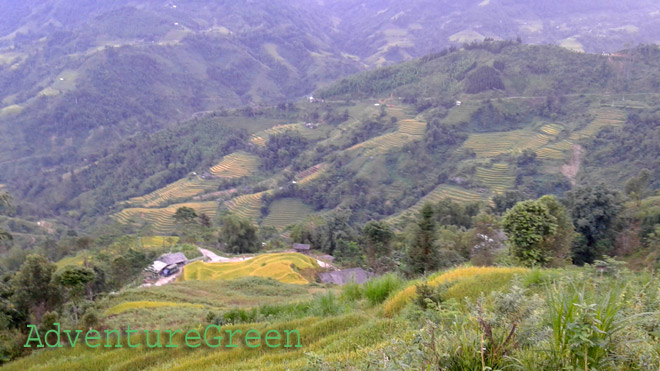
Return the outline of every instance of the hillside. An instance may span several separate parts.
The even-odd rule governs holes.
[[[88,165],[89,157],[98,157],[106,150],[114,152],[127,137],[140,137],[162,129],[174,127],[205,112],[249,105],[256,107],[295,100],[336,79],[366,69],[397,63],[484,38],[513,39],[520,36],[525,43],[555,44],[596,53],[617,51],[631,44],[657,42],[660,16],[653,1],[641,1],[632,7],[616,2],[595,2],[541,1],[525,2],[472,0],[466,3],[410,2],[302,1],[248,2],[200,0],[181,4],[157,0],[145,1],[124,0],[103,4],[91,1],[50,0],[0,3],[0,13],[8,15],[0,26],[0,181],[25,194],[24,181],[36,172],[65,173]]]
[[[531,198],[550,193],[559,195],[585,180],[616,179],[612,184],[620,187],[643,168],[659,171],[652,163],[654,151],[639,156],[636,163],[623,169],[615,161],[595,162],[589,159],[596,154],[590,142],[607,132],[613,138],[636,134],[640,119],[647,120],[649,131],[653,126],[653,113],[658,95],[657,48],[639,48],[623,52],[617,57],[574,53],[557,47],[526,46],[511,42],[487,42],[459,50],[449,50],[417,60],[356,75],[319,90],[315,95],[325,100],[321,103],[298,103],[298,120],[317,115],[322,123],[314,129],[297,124],[279,125],[250,135],[241,150],[228,155],[208,168],[194,168],[199,174],[206,171],[216,177],[202,181],[187,177],[129,203],[155,209],[182,202],[215,199],[219,208],[282,230],[301,221],[311,213],[322,214],[332,210],[349,209],[357,222],[383,218],[399,228],[418,212],[424,202],[447,198],[464,203],[476,202],[489,203],[494,196],[514,189]],[[269,146],[298,134],[307,141],[298,154],[289,154],[281,167],[268,168],[266,164],[271,161]],[[621,173],[617,178],[596,175],[606,172]],[[219,184],[223,177],[232,177],[232,183]],[[171,230],[156,225],[158,233],[166,233]],[[608,152],[610,147],[600,147],[598,153]],[[322,117],[340,117],[332,122]]]
[[[225,337],[221,349],[211,349],[203,344],[199,349],[187,348],[180,333],[169,342],[166,335],[162,337],[161,349],[127,349],[126,337],[121,338],[124,349],[93,350],[80,345],[73,349],[67,346],[54,350],[36,350],[30,356],[6,365],[9,370],[39,369],[48,370],[63,367],[125,369],[199,369],[219,366],[255,370],[375,368],[424,369],[431,366],[476,369],[485,365],[497,368],[525,364],[541,369],[595,365],[604,370],[631,370],[657,364],[656,341],[649,325],[657,323],[655,316],[644,311],[657,309],[657,296],[653,294],[657,279],[630,273],[624,275],[629,285],[621,286],[613,276],[603,276],[591,269],[555,270],[531,270],[520,268],[460,268],[435,273],[422,281],[430,291],[415,289],[420,281],[403,281],[390,275],[363,285],[346,285],[340,292],[308,286],[290,285],[254,278],[210,284],[198,281],[178,283],[159,288],[127,290],[99,304],[104,311],[99,322],[109,327],[130,325],[132,329],[203,329],[210,324],[220,324],[222,332],[240,330],[232,342],[237,348],[225,348],[229,341]],[[295,329],[290,348],[281,347],[290,340],[283,338],[278,347],[266,348],[262,339],[245,343],[243,333],[253,328],[262,334],[272,329],[281,331]],[[586,344],[576,350],[578,328],[591,319],[597,331],[589,333]],[[132,336],[132,344],[145,343],[144,334]],[[576,309],[568,313],[561,311],[570,307]],[[199,295],[185,295],[192,289]],[[163,348],[168,343],[177,348]],[[293,347],[299,338],[300,348]],[[636,300],[634,305],[625,299]],[[251,349],[247,344],[260,346]]]

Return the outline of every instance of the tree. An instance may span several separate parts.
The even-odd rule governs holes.
[[[494,264],[494,251],[504,246],[503,239],[504,239],[500,229],[500,222],[497,216],[483,212],[472,218],[472,223],[474,227],[472,231],[472,248],[470,252],[470,259],[473,265],[478,266],[489,266]]]
[[[392,252],[392,248],[391,244],[394,234],[391,230],[388,225],[382,222],[370,221],[363,228],[363,233],[365,240],[365,253],[368,266],[373,269],[376,273],[382,273],[390,269],[393,265],[391,257]]]
[[[76,324],[78,321],[78,313],[79,307],[78,302],[85,292],[85,289],[88,284],[94,281],[96,276],[93,270],[82,266],[68,265],[58,271],[55,277],[55,282],[61,286],[65,294],[66,298],[72,301],[74,318]]]
[[[492,200],[494,205],[492,208],[493,212],[499,215],[503,214],[508,210],[515,206],[519,202],[524,201],[525,199],[524,195],[518,191],[506,191],[503,193],[499,193],[494,196]]]
[[[5,213],[12,208],[11,202],[11,198],[8,193],[4,192],[3,192],[1,193],[0,194],[0,213]],[[0,242],[4,240],[12,240],[13,236],[8,232],[2,229],[0,229]]]
[[[25,261],[11,281],[14,292],[12,299],[19,311],[33,314],[37,323],[40,323],[42,315],[54,309],[59,303],[59,291],[56,284],[53,281],[53,276],[56,269],[56,265],[40,255],[31,254],[27,256]]]
[[[234,254],[251,253],[257,252],[261,248],[257,227],[248,220],[234,215],[228,215],[222,218],[222,225],[220,229],[219,241],[223,244],[226,250]]]
[[[548,240],[555,236],[557,229],[557,219],[550,212],[547,206],[543,203],[536,201],[529,200],[518,203],[504,215],[502,223],[503,228],[509,239],[509,244],[512,255],[524,265],[529,266],[542,265],[546,265],[551,259],[550,253],[547,249]]]
[[[647,169],[643,169],[636,177],[629,179],[625,185],[624,192],[625,190],[626,195],[639,202],[645,195],[649,186],[651,178],[651,172]]]
[[[544,250],[548,251],[550,255],[550,260],[548,265],[555,267],[564,265],[570,261],[572,244],[576,236],[572,221],[564,205],[553,195],[547,195],[540,198],[538,202],[546,206],[549,212],[556,220],[557,228],[555,234],[544,241]]]
[[[438,252],[434,245],[436,239],[434,213],[433,206],[429,203],[425,203],[421,210],[416,224],[412,224],[408,232],[410,239],[404,259],[405,269],[406,273],[410,275],[415,275],[427,273],[437,269],[439,265],[439,259]]]
[[[189,207],[184,206],[177,209],[173,217],[178,223],[189,224],[195,221],[198,217],[198,216],[195,210]]]
[[[583,237],[577,239],[573,246],[573,263],[580,265],[586,263],[590,264],[604,253],[608,246],[612,245],[615,235],[614,226],[623,207],[618,192],[609,190],[604,184],[595,186],[586,186],[578,187],[567,193],[567,201],[575,230]]]

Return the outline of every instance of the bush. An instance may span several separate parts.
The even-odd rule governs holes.
[[[383,302],[388,298],[390,294],[398,290],[403,284],[403,280],[397,275],[391,273],[372,279],[364,284],[364,295],[371,305],[379,304]]]

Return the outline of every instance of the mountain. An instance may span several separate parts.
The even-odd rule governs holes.
[[[175,228],[172,216],[178,207],[192,207],[214,216],[230,211],[281,231],[309,217],[348,209],[356,223],[382,219],[401,227],[425,202],[448,198],[465,203],[476,202],[487,203],[508,191],[516,191],[525,197],[564,193],[575,184],[603,181],[620,188],[644,168],[652,170],[651,187],[658,188],[656,129],[657,125],[656,100],[660,92],[659,48],[647,45],[612,55],[581,54],[554,46],[531,46],[512,42],[487,41],[450,49],[415,60],[358,74],[315,91],[314,99],[265,109],[243,109],[207,114],[158,133],[122,141],[118,150],[95,156],[64,173],[55,172],[16,183],[22,196],[76,224],[91,225],[105,214],[122,223],[168,235]],[[645,150],[630,150],[636,140]]]
[[[557,43],[574,48],[579,41],[586,51],[613,51],[630,42],[656,41],[657,6],[644,0],[633,7],[616,2],[551,2],[475,1],[464,3],[413,1],[408,3],[343,1],[318,2],[194,1],[183,4],[160,1],[119,1],[110,3],[57,1],[0,2],[6,18],[0,28],[0,180],[24,205],[23,209],[44,217],[70,217],[69,223],[78,223],[82,215],[105,215],[121,209],[120,202],[155,191],[185,177],[191,171],[205,171],[232,151],[256,152],[250,139],[277,123],[335,122],[346,115],[342,133],[329,128],[313,134],[303,154],[319,145],[324,157],[340,153],[334,149],[395,131],[396,126],[369,125],[364,118],[373,114],[370,100],[387,98],[391,93],[400,98],[401,113],[384,112],[386,116],[431,124],[435,119],[447,123],[450,131],[463,122],[471,123],[457,138],[482,131],[524,128],[536,118],[556,120],[535,108],[506,106],[496,101],[477,115],[451,108],[457,99],[473,104],[462,95],[498,88],[508,104],[516,101],[513,97],[549,97],[571,107],[569,112],[552,112],[560,118],[575,119],[580,94],[605,94],[655,92],[657,80],[647,56],[577,54],[556,48],[526,49],[503,43],[474,44],[476,39],[522,39],[523,43]],[[378,197],[393,197],[402,203],[373,215],[384,218],[415,203],[429,191],[418,180]],[[196,120],[206,116],[206,124],[219,128],[212,149],[202,148],[190,130],[201,126]],[[287,104],[320,89],[314,94],[329,101],[318,108]],[[318,154],[292,165],[300,172],[324,162]],[[373,71],[333,84],[333,80],[368,69]],[[341,138],[340,143],[318,141],[321,134]],[[340,203],[317,204],[314,208],[333,209]],[[343,106],[337,101],[359,101],[357,106]],[[275,174],[261,165],[259,175]],[[615,112],[618,121],[629,112]],[[465,45],[465,52],[452,49],[441,50]],[[357,128],[347,124],[357,122],[365,125]],[[445,169],[443,177],[456,171]],[[436,170],[425,175],[441,176]],[[172,158],[174,152],[186,158]],[[393,65],[417,57],[421,59]],[[439,185],[436,179],[426,183]]]

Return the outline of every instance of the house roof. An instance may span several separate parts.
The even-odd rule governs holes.
[[[172,264],[178,264],[187,262],[187,259],[183,253],[180,252],[176,253],[172,253],[163,255],[157,259],[160,261],[166,263],[167,265]]]
[[[152,264],[151,269],[158,273],[160,273],[168,264],[161,261],[156,261]]]
[[[302,244],[297,243],[293,244],[293,249],[296,250],[310,250],[310,245],[308,244]]]
[[[361,268],[351,268],[353,269],[348,269],[337,271],[322,273],[319,276],[323,283],[333,283],[339,285],[343,285],[349,282],[352,282],[360,284],[365,282],[374,275],[372,274],[374,273],[368,272]]]

